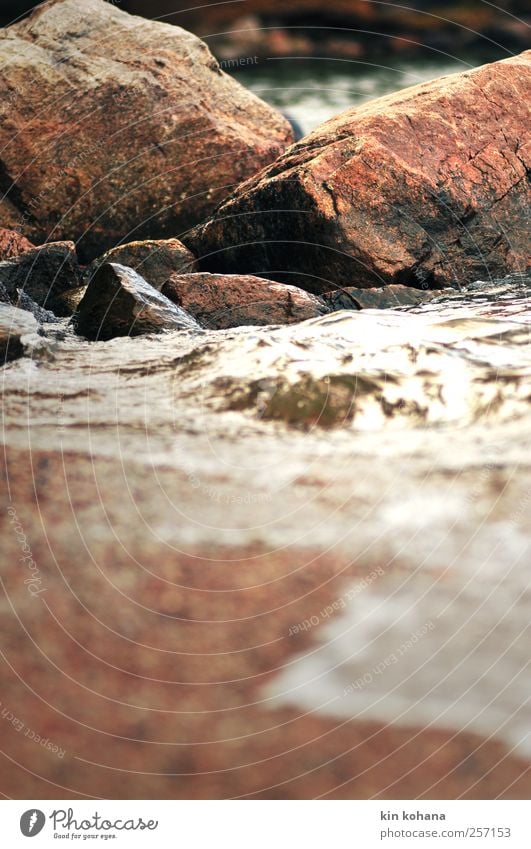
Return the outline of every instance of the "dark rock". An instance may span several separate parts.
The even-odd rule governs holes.
[[[400,285],[391,285],[377,288],[365,288],[347,287],[323,294],[322,299],[331,311],[371,308],[372,309],[385,309],[403,306],[416,306],[442,294],[439,290],[421,290]]]
[[[25,19],[0,33],[0,97],[4,114],[0,129],[1,169],[5,199],[0,204],[0,221],[39,242],[73,237],[85,262],[127,238],[170,237],[204,219],[237,184],[276,158],[292,140],[292,130],[283,116],[222,72],[204,42],[180,28],[131,16],[103,0],[84,0],[82,15],[78,0],[48,0]]]
[[[181,330],[198,329],[199,325],[193,318],[150,285],[134,270],[118,264],[109,263],[102,266],[92,278],[74,316],[74,326],[79,334],[91,340],[106,340],[120,336],[133,336],[170,330]]]
[[[0,263],[0,282],[4,287],[12,303],[16,303],[23,292],[38,305],[62,315],[59,295],[81,284],[81,271],[78,264],[74,243],[70,242],[55,242],[33,248],[14,258]]]
[[[0,228],[0,261],[8,260],[18,256],[34,247],[32,243],[22,235],[16,231]]]
[[[528,129],[528,102],[531,91],[531,50],[516,57],[424,84],[355,108],[322,125],[280,157],[277,162],[240,186],[210,220],[185,239],[199,258],[202,271],[267,274],[318,293],[340,286],[372,287],[395,283],[421,288],[442,288],[524,268],[528,263],[529,192],[528,172],[531,167],[531,147],[524,142]]]
[[[247,325],[291,324],[325,314],[328,310],[320,299],[296,287],[283,284],[252,276],[220,275],[205,273],[173,275],[162,290],[165,295],[192,315],[205,327],[219,329]]]
[[[57,317],[54,312],[45,309],[37,304],[32,298],[22,291],[21,291],[15,304],[17,308],[24,310],[32,314],[39,323],[53,323],[58,321]]]
[[[26,312],[9,305],[0,304],[0,365],[18,358],[24,355],[23,336],[36,332],[38,327],[35,318]]]
[[[192,253],[177,239],[149,240],[132,242],[117,246],[95,260],[86,270],[85,277],[87,281],[103,263],[117,263],[134,269],[149,283],[159,291],[173,273],[179,273],[184,274],[196,271],[196,261]]]

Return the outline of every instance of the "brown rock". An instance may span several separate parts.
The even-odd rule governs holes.
[[[194,329],[199,327],[194,319],[151,286],[134,270],[118,264],[109,263],[102,266],[92,278],[74,316],[74,325],[78,333],[92,340],[106,340],[120,336],[133,336],[170,330]]]
[[[233,273],[274,272],[276,279],[298,284],[311,291],[322,292],[341,286],[371,287],[397,283],[426,288],[439,288],[524,268],[529,264],[528,235],[529,193],[527,173],[531,165],[531,147],[525,141],[529,119],[527,100],[531,91],[531,51],[516,57],[415,87],[353,109],[322,125],[262,172],[242,185],[205,225],[197,229],[187,241],[199,257],[202,269]]]
[[[236,184],[273,160],[292,140],[291,128],[281,115],[222,72],[204,43],[181,28],[130,16],[102,0],[85,0],[81,16],[77,0],[49,0],[28,18],[0,33],[0,93],[4,115],[0,133],[6,200],[0,203],[0,215],[6,226],[20,226],[25,234],[37,240],[69,238],[80,240],[80,256],[88,260],[128,237],[161,237],[175,234],[205,218]]]
[[[22,292],[36,303],[61,315],[66,314],[62,311],[60,296],[65,292],[80,285],[81,275],[74,244],[68,241],[45,244],[26,251],[18,257],[0,263],[0,282],[4,287],[11,301],[16,303]]]
[[[0,365],[23,356],[24,350],[22,340],[22,336],[37,331],[37,322],[28,312],[0,303]]]
[[[4,228],[0,228],[0,261],[11,259],[35,247],[31,242],[18,232],[10,230]]]
[[[195,317],[205,328],[220,329],[248,325],[291,324],[324,314],[328,311],[320,299],[296,287],[274,282],[253,276],[220,275],[205,273],[173,275],[162,290],[165,295]]]
[[[88,280],[101,265],[108,262],[120,264],[134,269],[149,283],[159,291],[173,273],[185,274],[196,270],[195,256],[177,239],[149,240],[132,242],[115,247],[94,261],[87,270],[86,275]]]

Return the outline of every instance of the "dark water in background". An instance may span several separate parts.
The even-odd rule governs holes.
[[[345,110],[364,102],[445,75],[465,71],[489,61],[504,57],[476,53],[466,60],[452,57],[440,52],[429,58],[399,59],[395,56],[382,58],[371,62],[366,61],[323,58],[268,58],[240,69],[235,75],[239,82],[254,92],[263,99],[296,119],[305,134],[323,122]]]

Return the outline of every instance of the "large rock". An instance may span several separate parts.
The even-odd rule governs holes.
[[[23,310],[7,305],[0,303],[0,366],[24,355],[23,336],[36,332],[37,328],[37,322],[33,316]]]
[[[239,187],[231,198],[189,240],[204,269],[235,273],[271,272],[277,278],[320,293],[337,285],[371,287],[394,283],[435,289],[524,268],[529,262],[528,239],[529,205],[528,170],[531,166],[531,148],[526,139],[529,123],[529,97],[531,93],[531,51],[516,57],[415,87],[353,109],[322,125],[279,158],[277,162]]]
[[[82,259],[90,259],[124,239],[172,236],[203,219],[234,186],[274,159],[292,140],[292,130],[283,117],[222,72],[203,41],[180,28],[131,16],[101,0],[85,0],[82,15],[77,0],[49,0],[28,18],[0,33],[0,96],[4,117],[0,130],[2,188],[7,197],[0,204],[0,221],[35,240],[79,238]]]
[[[88,280],[103,263],[117,263],[134,269],[148,282],[159,291],[173,273],[185,274],[196,270],[195,256],[177,239],[166,240],[153,240],[137,241],[117,246],[104,254],[93,262],[86,271],[86,276]]]
[[[135,270],[113,263],[109,263],[102,266],[92,278],[74,316],[74,326],[79,334],[91,340],[106,340],[121,336],[135,336],[169,330],[198,329],[199,326],[191,316],[151,286]]]
[[[74,244],[67,241],[46,244],[26,251],[13,259],[0,262],[0,281],[12,302],[16,303],[23,293],[38,305],[63,315],[61,296],[66,292],[81,285],[81,274]]]
[[[220,275],[205,273],[173,275],[162,290],[165,295],[195,317],[205,328],[220,329],[246,325],[292,324],[325,314],[328,310],[320,299],[296,287],[282,284],[252,276]]]

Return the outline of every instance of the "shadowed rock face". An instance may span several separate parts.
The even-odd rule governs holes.
[[[220,275],[205,273],[173,275],[162,290],[165,295],[195,317],[205,328],[220,329],[248,325],[291,324],[324,315],[328,310],[320,299],[296,287],[289,286],[252,276]]]
[[[529,97],[531,93],[531,51],[517,57],[421,85],[353,109],[322,125],[279,158],[274,164],[242,185],[205,225],[192,234],[189,241],[204,269],[249,274],[256,270],[318,293],[340,286],[372,287],[395,283],[426,288],[440,288],[525,268],[529,263],[528,236],[530,147],[525,141],[529,120]]]
[[[133,270],[115,263],[109,263],[102,266],[92,278],[74,316],[74,325],[80,334],[90,340],[106,340],[121,336],[135,336],[167,330],[178,330],[199,328],[194,319],[155,289]]]
[[[283,117],[222,72],[203,41],[179,28],[129,15],[102,0],[86,0],[81,14],[77,0],[52,0],[34,12],[30,17],[0,33],[0,95],[5,116],[0,131],[2,190],[8,197],[0,203],[0,220],[5,227],[17,227],[35,241],[66,238],[80,240],[80,255],[87,260],[127,238],[172,236],[203,219],[234,186],[273,160],[292,140],[292,130]]]

